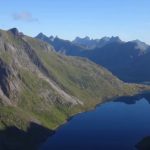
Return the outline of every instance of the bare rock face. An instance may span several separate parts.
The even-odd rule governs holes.
[[[12,32],[14,35],[18,35],[19,33],[18,29],[17,28],[13,28],[8,31]]]
[[[23,33],[18,31],[18,29],[17,28],[13,28],[7,31],[11,32],[14,36],[23,36]]]
[[[3,98],[3,101],[6,105],[7,103],[12,104],[16,102],[14,101],[16,101],[19,89],[19,83],[16,78],[12,69],[11,67],[10,69],[10,65],[9,67],[1,58],[0,61],[0,88],[1,88],[0,92],[1,90],[0,94]]]
[[[10,89],[9,85],[8,81],[9,83],[8,79],[11,73],[10,69],[0,58],[0,85],[2,90],[4,94],[8,97],[10,96]]]

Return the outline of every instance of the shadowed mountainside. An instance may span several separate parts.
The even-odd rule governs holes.
[[[38,149],[38,148],[42,142],[44,142],[48,137],[49,136],[55,133],[55,132],[38,124],[34,123],[30,123],[30,124],[27,130],[25,131],[18,128],[14,126],[12,126],[8,127],[3,130],[0,130],[0,150],[34,150]]]
[[[128,82],[137,82],[135,83],[144,82],[149,82],[150,80],[150,69],[149,65],[150,55],[150,46],[145,43],[138,40],[131,41],[127,42],[124,42],[119,39],[119,37],[105,37],[101,39],[91,39],[88,37],[83,38],[83,39],[78,37],[72,42],[67,41],[59,38],[53,38],[53,40],[42,34],[41,36],[39,35],[35,37],[37,38],[49,43],[49,44],[53,45],[57,52],[64,53],[67,55],[86,57],[96,63],[105,67],[109,70],[115,75],[122,80]]]

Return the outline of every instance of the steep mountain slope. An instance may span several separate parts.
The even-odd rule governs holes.
[[[122,43],[115,43],[109,44],[101,48],[97,48],[92,51],[87,51],[82,53],[81,56],[86,57],[98,64],[100,64],[107,68],[108,69],[115,75],[117,76],[122,80],[129,82],[143,82],[150,81],[150,77],[149,79],[150,73],[150,69],[148,65],[148,64],[150,57],[150,47],[144,43],[143,43],[139,41],[130,41],[132,42]]]
[[[71,42],[55,42],[51,41],[51,43],[47,41],[46,41],[54,46],[56,50],[62,53],[62,48],[66,53],[67,55],[80,56],[88,58],[98,64],[102,65],[111,71],[111,72],[122,80],[128,82],[138,82],[136,83],[143,82],[149,82],[150,80],[150,68],[148,64],[149,64],[150,56],[150,46],[138,40],[127,42],[122,42],[119,38],[115,37],[109,38],[103,38],[99,40],[91,40],[87,37],[82,39],[78,37],[73,41],[72,45]],[[81,50],[81,46],[84,47],[84,50]],[[97,47],[92,49],[88,47]],[[42,40],[44,39],[40,38],[38,38]]]
[[[43,41],[48,43],[54,47],[57,52],[68,55],[77,56],[83,51],[88,49],[84,48],[86,47],[76,45],[71,42],[70,41],[61,39],[57,37],[54,38],[53,36],[49,37],[48,37],[42,33],[39,34],[34,38],[39,39]]]
[[[10,126],[14,126],[20,129],[26,130],[30,122],[34,122],[41,125],[52,129],[66,120],[71,115],[80,111],[84,111],[96,105],[113,97],[127,95],[131,95],[147,89],[146,86],[126,84],[119,80],[103,67],[99,66],[88,60],[76,57],[69,57],[53,52],[54,49],[48,44],[36,39],[26,36],[21,33],[19,33],[17,29],[12,29],[8,31],[0,30],[0,101],[0,127],[2,128]]]

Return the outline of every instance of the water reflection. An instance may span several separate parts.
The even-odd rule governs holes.
[[[137,104],[135,103],[143,98],[145,98],[148,102],[149,104],[150,102],[150,93],[146,93],[144,94],[140,94],[133,96],[126,96],[118,98],[115,100],[113,101],[116,102],[121,102],[127,104]]]

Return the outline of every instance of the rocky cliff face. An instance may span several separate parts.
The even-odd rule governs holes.
[[[18,86],[17,88],[18,84],[16,80],[15,82],[15,76],[14,76],[12,71],[10,67],[0,59],[0,81],[1,93],[2,99],[4,103],[9,103],[9,104],[13,103],[13,99],[15,99],[17,95],[18,90]],[[7,98],[7,101],[3,99],[6,99]],[[8,99],[9,99],[11,100],[8,101]]]

